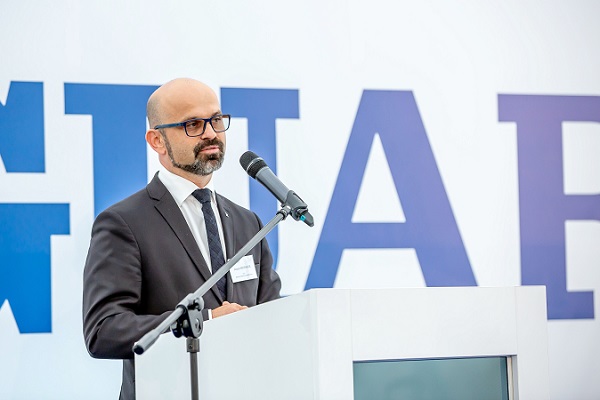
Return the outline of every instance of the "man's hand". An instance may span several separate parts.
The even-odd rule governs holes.
[[[246,309],[248,308],[247,306],[243,306],[236,303],[231,303],[225,300],[221,306],[212,310],[212,318],[216,318],[222,316],[236,312],[240,310]]]

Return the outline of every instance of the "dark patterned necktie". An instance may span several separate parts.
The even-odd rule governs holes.
[[[213,275],[224,263],[224,255],[220,239],[216,218],[211,205],[211,191],[208,189],[197,189],[192,194],[201,204],[204,217],[208,241],[212,271]],[[227,285],[226,274],[217,282],[217,286],[224,300],[226,299],[227,289]]]

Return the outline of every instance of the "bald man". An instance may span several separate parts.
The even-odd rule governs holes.
[[[220,263],[214,257],[214,242],[220,242],[223,260],[230,258],[262,228],[262,223],[254,213],[232,202],[214,191],[212,175],[223,163],[226,144],[225,132],[229,126],[229,116],[222,113],[216,94],[206,84],[190,79],[175,79],[158,88],[148,99],[147,113],[150,129],[146,133],[146,141],[156,153],[163,168],[145,188],[102,212],[95,220],[84,272],[83,303],[83,326],[86,345],[89,352],[95,358],[124,359],[121,399],[135,399],[134,370],[132,346],[144,334],[161,323],[184,297],[198,288],[210,277],[214,267],[218,268]],[[278,276],[272,268],[272,257],[267,243],[264,239],[249,254],[256,268],[256,278],[233,282],[229,273],[220,287],[213,287],[204,297],[205,308],[204,319],[214,318],[280,297],[281,284]],[[213,217],[207,217],[198,196],[197,189],[208,189],[204,207],[211,206]],[[207,233],[205,218],[217,222],[218,238]]]

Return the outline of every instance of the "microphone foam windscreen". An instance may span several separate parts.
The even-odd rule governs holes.
[[[245,171],[253,178],[255,178],[257,173],[263,168],[267,166],[266,162],[256,154],[251,151],[246,151],[240,158],[240,164]]]

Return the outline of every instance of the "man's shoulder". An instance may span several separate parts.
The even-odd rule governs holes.
[[[262,222],[256,213],[234,202],[223,195],[217,194],[217,203],[219,207],[221,212],[225,211],[226,213],[230,213],[234,216],[254,226],[262,227]]]
[[[221,207],[243,214],[250,215],[254,215],[254,213],[250,210],[234,202],[226,197],[222,195],[217,193],[217,205],[218,203]]]
[[[150,203],[150,198],[148,195],[147,190],[148,189],[144,188],[131,195],[124,199],[119,201],[111,206],[110,206],[104,211],[113,212],[123,212],[132,211],[137,209],[147,203]]]
[[[101,213],[116,213],[123,216],[126,215],[137,215],[142,214],[149,208],[153,208],[157,201],[161,200],[168,192],[162,183],[155,177],[147,186],[122,200],[121,200],[107,208]]]

